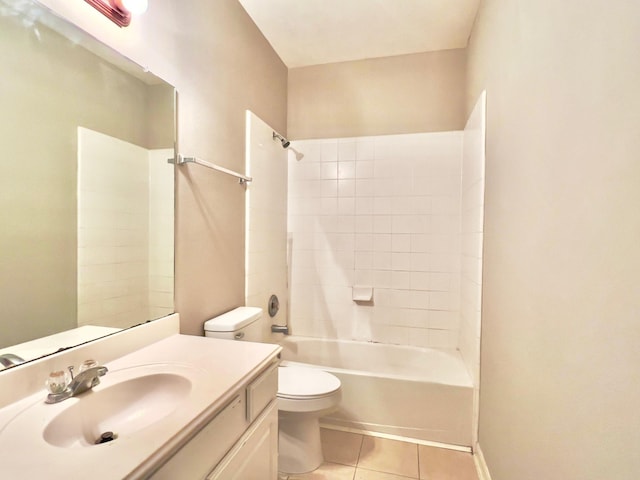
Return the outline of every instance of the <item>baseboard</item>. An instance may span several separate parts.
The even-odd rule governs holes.
[[[490,473],[483,454],[479,443],[477,443],[474,452],[474,460],[479,480],[492,480]]]

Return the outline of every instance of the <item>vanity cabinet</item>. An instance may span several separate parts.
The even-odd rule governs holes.
[[[210,421],[202,428],[179,450],[150,477],[154,480],[174,480],[178,478],[182,480],[276,480],[277,474],[278,416],[276,395],[277,391],[277,371],[278,361],[274,361],[234,392],[228,402],[214,414]]]
[[[278,419],[277,402],[274,400],[241,438],[210,475],[206,476],[206,480],[257,480],[270,479],[275,480],[277,476],[277,465],[278,453],[277,449],[278,433]]]

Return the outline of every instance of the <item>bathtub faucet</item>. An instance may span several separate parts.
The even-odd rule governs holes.
[[[285,335],[289,335],[289,329],[288,325],[281,326],[279,325],[271,325],[271,332],[274,333],[281,333]]]

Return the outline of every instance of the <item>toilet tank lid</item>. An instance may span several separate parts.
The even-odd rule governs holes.
[[[204,324],[205,331],[214,332],[232,332],[240,329],[252,323],[261,317],[262,313],[262,308],[256,307],[250,307],[245,306],[241,307],[238,307],[228,312],[208,320]]]

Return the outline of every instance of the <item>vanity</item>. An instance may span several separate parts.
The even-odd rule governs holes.
[[[6,378],[10,373],[17,395],[31,392],[22,398],[6,399],[0,411],[0,460],[3,476],[14,479],[148,479],[277,479],[277,369],[281,347],[277,345],[242,342],[179,335],[177,314],[15,368],[0,379],[0,388],[7,387]],[[76,363],[84,357],[110,359],[99,363],[109,368],[98,386],[80,395],[55,404],[46,404],[45,371]],[[105,431],[112,431],[114,440],[96,444]]]

